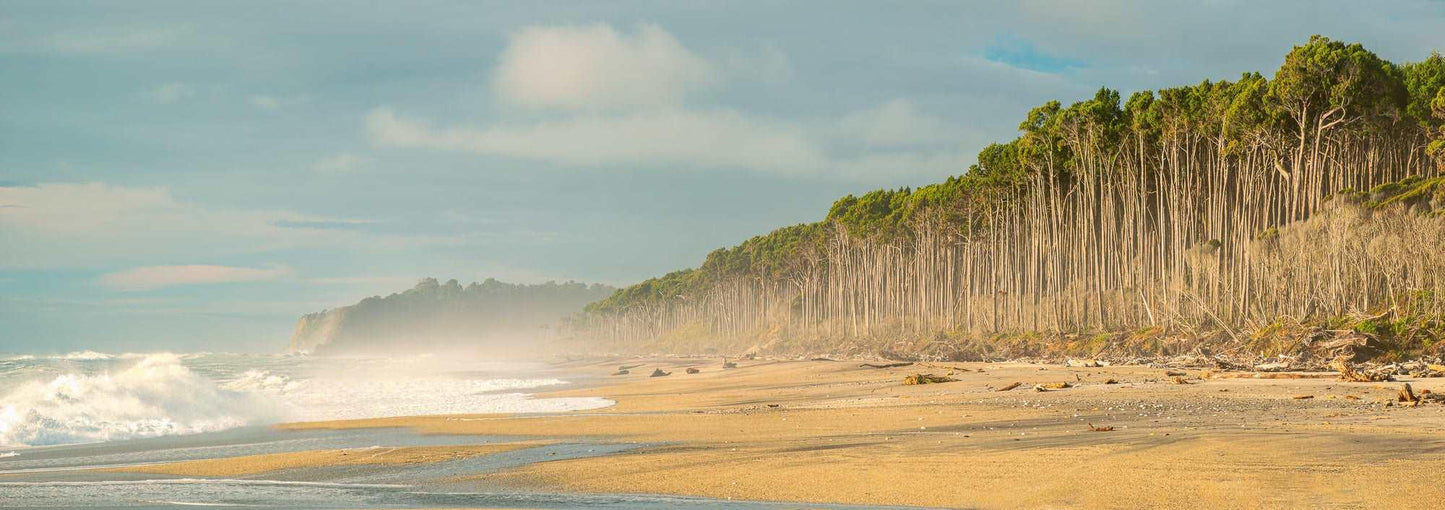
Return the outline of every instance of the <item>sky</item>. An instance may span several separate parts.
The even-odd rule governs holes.
[[[279,351],[299,315],[409,288],[419,277],[534,283],[571,280],[624,285],[700,263],[706,253],[778,227],[821,219],[834,199],[879,188],[926,185],[965,172],[982,146],[1012,139],[1027,109],[1049,100],[1077,101],[1104,85],[1125,92],[1233,78],[1252,70],[1271,75],[1289,48],[1316,33],[1358,43],[1395,62],[1416,61],[1445,48],[1445,2],[1056,1],[1052,2],[595,2],[65,2],[0,0],[0,352]]]

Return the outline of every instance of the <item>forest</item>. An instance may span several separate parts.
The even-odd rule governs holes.
[[[571,282],[528,285],[506,283],[491,279],[463,286],[454,279],[441,284],[434,278],[424,278],[411,289],[386,296],[368,297],[355,304],[305,315],[297,323],[288,351],[331,354],[377,353],[486,352],[512,351],[553,339],[557,333],[555,325],[559,319],[581,311],[586,304],[612,294],[616,289],[605,285]]]
[[[1281,351],[1343,332],[1370,337],[1395,356],[1441,350],[1445,247],[1445,60],[1437,52],[1418,62],[1394,64],[1358,45],[1315,36],[1290,51],[1272,77],[1249,72],[1232,81],[1213,81],[1128,95],[1102,87],[1093,97],[1066,106],[1055,100],[1026,112],[1016,139],[984,148],[966,173],[919,189],[889,189],[840,198],[819,222],[786,227],[710,253],[701,265],[622,288],[568,321],[569,334],[602,350],[681,352],[825,352],[965,359],[1065,353],[1087,355],[1126,350],[1155,354],[1199,350]]]

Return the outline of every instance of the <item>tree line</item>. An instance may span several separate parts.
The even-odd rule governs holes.
[[[1389,308],[1440,317],[1445,280],[1445,217],[1430,211],[1445,210],[1445,127],[1445,59],[1436,53],[1421,61],[1397,66],[1360,46],[1316,36],[1290,51],[1272,78],[1249,72],[1236,79],[1122,95],[1108,88],[1067,107],[1054,100],[1026,113],[1017,139],[984,148],[966,174],[917,189],[882,190],[839,199],[821,222],[786,227],[709,254],[703,264],[621,289],[572,320],[571,331],[603,346],[668,348],[680,341],[726,349],[760,344],[871,345],[902,340],[961,338],[1027,332],[1058,334],[1138,330],[1205,332],[1235,339],[1284,319],[1310,321]]]

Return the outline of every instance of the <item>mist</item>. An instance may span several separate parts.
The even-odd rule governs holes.
[[[567,319],[581,312],[586,305],[612,294],[616,289],[603,285],[571,282],[530,285],[510,284],[491,279],[463,287],[456,279],[441,283],[433,278],[425,278],[408,290],[383,297],[368,297],[355,304],[306,315],[299,319],[287,351],[325,356],[369,355],[410,356],[430,354],[471,359],[537,359],[565,332]]]

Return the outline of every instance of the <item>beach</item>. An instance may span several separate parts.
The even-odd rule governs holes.
[[[1445,497],[1436,472],[1445,462],[1445,405],[1404,407],[1393,404],[1401,382],[1349,383],[1329,378],[1291,379],[1217,378],[1201,370],[1171,370],[1138,366],[1098,367],[996,363],[925,363],[878,369],[844,361],[740,361],[738,368],[723,370],[719,359],[662,359],[575,362],[560,368],[597,375],[600,384],[538,395],[542,397],[603,397],[617,402],[609,408],[558,415],[449,415],[285,424],[283,430],[407,427],[424,434],[482,435],[544,440],[636,444],[635,448],[611,455],[532,463],[505,470],[457,476],[456,482],[517,489],[595,493],[645,493],[741,500],[969,508],[1318,508],[1407,507]],[[904,378],[917,372],[949,376],[957,382],[904,386]],[[1415,390],[1445,391],[1445,379],[1408,380]],[[621,365],[635,365],[627,375],[607,376]],[[1051,383],[1068,383],[1068,388],[1038,391]],[[648,377],[655,367],[672,375]]]

